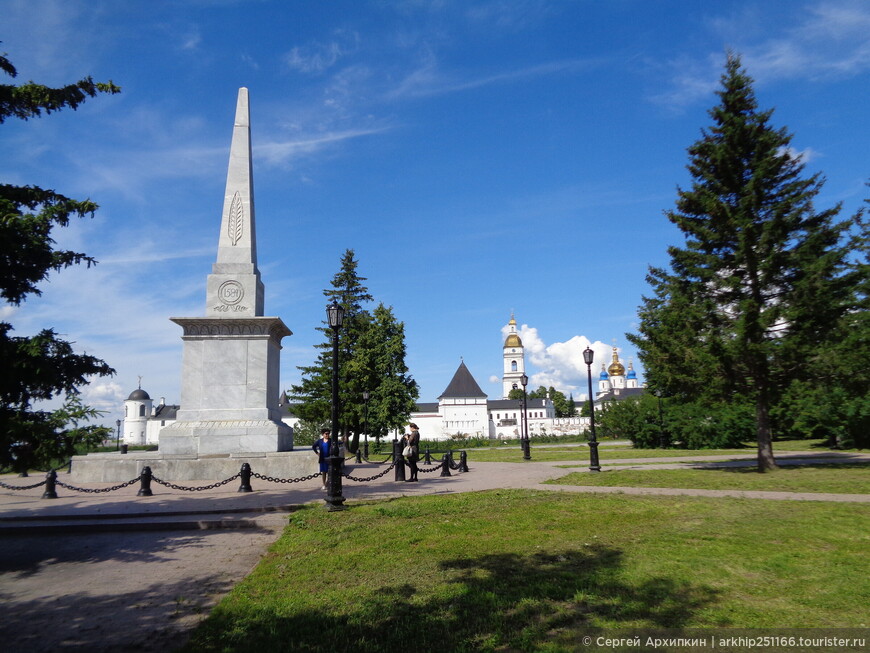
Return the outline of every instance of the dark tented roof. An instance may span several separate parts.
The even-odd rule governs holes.
[[[448,386],[439,398],[476,398],[480,397],[484,398],[487,396],[481,389],[465,365],[463,360],[461,363]]]
[[[175,420],[177,417],[177,412],[181,407],[178,405],[169,405],[166,404],[162,405],[158,405],[150,419],[155,420]]]

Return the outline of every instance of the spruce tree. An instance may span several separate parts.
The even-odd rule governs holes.
[[[773,110],[759,111],[751,81],[736,55],[729,54],[721,81],[720,102],[709,112],[714,122],[689,149],[692,188],[678,190],[676,209],[665,214],[685,235],[684,247],[670,246],[670,270],[652,268],[648,277],[655,293],[640,306],[640,334],[629,338],[639,348],[651,386],[686,401],[753,402],[760,472],[773,469],[771,410],[792,378],[809,377],[808,348],[827,339],[826,327],[850,308],[850,284],[844,272],[847,248],[841,242],[849,222],[835,223],[840,206],[817,212],[812,202],[824,183],[819,174],[804,177],[804,163],[790,150],[791,135],[769,123]]]
[[[411,377],[405,361],[406,350],[404,335],[404,324],[396,319],[391,308],[381,303],[374,309],[368,328],[362,333],[357,345],[356,353],[349,366],[350,377],[358,398],[364,390],[369,390],[368,419],[369,433],[378,438],[386,436],[392,429],[401,429],[408,421],[410,413],[414,411],[419,392],[416,383]],[[363,424],[365,406],[357,400],[352,406],[353,422]],[[355,429],[351,448],[355,449],[358,444],[360,429]]]
[[[23,469],[32,464],[43,465],[70,454],[77,445],[92,445],[106,434],[102,427],[78,427],[79,422],[98,416],[96,411],[84,405],[76,395],[92,376],[111,376],[115,371],[103,361],[91,355],[75,353],[72,344],[62,339],[49,327],[32,336],[14,335],[12,323],[1,321],[0,327],[0,467],[12,464]],[[18,306],[30,295],[40,295],[39,285],[49,274],[77,264],[93,265],[97,262],[85,253],[56,249],[52,233],[55,227],[66,227],[71,219],[92,216],[97,208],[96,203],[68,198],[54,191],[37,187],[0,184],[0,297],[7,304]],[[117,93],[120,89],[110,82],[103,85],[87,78],[61,88],[51,88],[31,82],[20,85],[0,85],[0,125],[11,117],[26,120],[67,108],[76,109],[83,101],[100,93]],[[65,406],[52,412],[35,408],[35,402],[49,400],[66,394]],[[5,56],[0,55],[0,69],[14,79],[18,72]]]
[[[418,392],[416,384],[409,374],[405,362],[404,323],[396,321],[391,309],[380,303],[371,314],[364,306],[373,300],[358,271],[358,262],[350,248],[342,257],[340,271],[333,277],[330,288],[323,291],[328,301],[335,301],[345,309],[344,323],[338,334],[339,372],[339,421],[342,437],[350,451],[355,451],[365,424],[365,407],[362,397],[364,391],[369,391],[368,413],[370,432],[381,436],[407,422],[408,415],[413,411]],[[295,411],[303,421],[326,424],[331,415],[332,329],[327,326],[317,327],[326,336],[324,342],[315,346],[320,352],[314,365],[300,367],[303,380],[288,393],[294,401],[301,402]],[[348,442],[349,433],[354,435],[352,441]]]
[[[344,441],[348,432],[357,430],[359,425],[353,422],[350,408],[354,402],[360,400],[356,395],[356,387],[349,369],[349,364],[355,354],[357,340],[372,318],[363,305],[373,299],[363,283],[367,280],[357,273],[358,262],[355,258],[353,250],[349,249],[342,255],[340,270],[334,275],[330,287],[323,291],[328,303],[336,302],[345,310],[343,324],[338,332],[339,380],[339,392],[340,410],[338,418]],[[320,351],[314,365],[298,367],[302,374],[301,383],[293,386],[289,394],[292,400],[301,402],[296,409],[297,416],[306,421],[327,424],[331,414],[332,344],[333,334],[324,317],[323,325],[316,329],[325,335],[325,341],[315,346]]]

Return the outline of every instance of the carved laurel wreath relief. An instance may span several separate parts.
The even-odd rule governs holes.
[[[240,239],[243,233],[244,217],[244,209],[242,200],[238,190],[234,195],[230,207],[228,219],[228,237],[234,247]]]

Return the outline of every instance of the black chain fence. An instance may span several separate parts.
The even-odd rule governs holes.
[[[320,477],[321,472],[295,478],[279,478],[260,474],[253,471],[248,463],[244,463],[239,473],[220,481],[208,485],[198,486],[179,485],[159,478],[153,475],[150,467],[145,466],[139,476],[114,486],[103,488],[83,488],[59,481],[56,470],[47,471],[45,479],[37,483],[24,486],[14,485],[0,481],[0,488],[16,491],[30,490],[45,486],[42,498],[57,498],[56,487],[60,487],[71,491],[92,494],[112,493],[140,482],[139,496],[152,496],[151,481],[177,491],[197,492],[219,488],[237,479],[241,479],[240,492],[252,492],[250,481],[251,477],[268,482],[285,484],[305,482]],[[408,463],[397,445],[393,453],[385,461],[372,463],[378,465],[390,462],[389,466],[379,473],[368,477],[356,477],[349,473],[341,473],[341,477],[356,482],[370,482],[383,477],[392,470],[396,469],[396,480],[404,480],[404,468]],[[441,476],[450,476],[450,468],[464,473],[468,471],[465,451],[460,451],[460,463],[453,461],[453,450],[444,454],[440,463],[426,469],[419,469],[420,472],[429,473],[442,470]],[[427,448],[424,465],[432,465],[431,453]]]
[[[133,485],[141,480],[142,476],[141,475],[124,483],[112,487],[96,489],[82,488],[67,484],[55,478],[55,483],[56,485],[66,489],[78,492],[95,494],[98,493],[106,493],[114,491]],[[43,481],[44,485],[47,481]]]
[[[21,486],[11,485],[0,481],[0,487],[7,489],[14,490],[28,490],[36,488],[46,484],[45,480],[40,482],[32,485],[25,486]]]
[[[241,473],[238,474],[218,482],[205,486],[200,486],[194,487],[178,485],[158,478],[158,477],[152,475],[151,478],[156,483],[175,490],[192,492],[209,490],[217,488],[227,484],[232,481],[241,477]]]

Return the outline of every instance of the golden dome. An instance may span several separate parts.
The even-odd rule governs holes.
[[[612,362],[607,369],[610,376],[625,376],[625,368],[619,360],[618,357],[617,350],[614,346],[612,356]]]
[[[505,341],[504,347],[519,348],[523,347],[522,342],[516,331],[516,322],[513,312],[509,322],[510,332]]]

